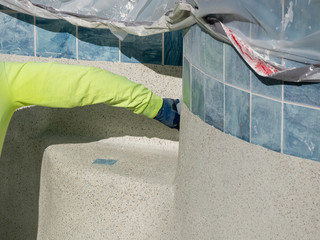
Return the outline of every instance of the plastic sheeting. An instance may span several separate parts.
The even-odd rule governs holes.
[[[290,0],[185,0],[176,1],[170,0],[30,0],[0,0],[0,4],[21,12],[45,18],[57,18],[64,19],[75,25],[93,28],[108,28],[123,41],[127,33],[141,36],[150,35],[163,32],[182,29],[197,23],[205,29],[214,37],[233,45],[246,62],[261,76],[267,76],[279,80],[297,82],[320,82],[320,29],[319,20],[320,0],[310,0],[306,1]],[[293,65],[302,67],[290,67]]]

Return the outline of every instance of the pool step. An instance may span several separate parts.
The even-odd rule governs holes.
[[[132,239],[174,239],[175,234],[174,221],[174,180],[178,156],[178,142],[159,139],[149,139],[142,137],[126,137],[112,138],[92,143],[52,145],[46,149],[43,159],[41,177],[38,236],[38,240],[55,239],[81,240]]]

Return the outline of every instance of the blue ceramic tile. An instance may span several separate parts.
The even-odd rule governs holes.
[[[118,162],[118,160],[110,159],[97,159],[93,161],[93,164],[108,165],[113,165]]]
[[[184,57],[183,68],[183,101],[190,110],[190,65],[187,59],[185,58]]]
[[[79,39],[78,48],[78,53],[79,59],[83,60],[106,61],[110,61],[114,62],[119,61],[119,39],[112,34],[109,29],[94,29],[79,27],[78,30],[78,41]]]
[[[164,34],[164,64],[167,65],[172,65],[181,66],[182,64],[182,53],[183,49],[182,42],[183,42],[182,35],[182,30],[178,30],[180,31],[169,32]]]
[[[190,33],[190,39],[189,48],[190,54],[189,59],[191,63],[199,68],[201,68],[200,55],[201,57],[201,49],[203,48],[204,38],[205,33],[203,31],[197,24],[191,27],[190,30],[189,35]]]
[[[274,101],[268,99],[252,95],[252,111],[251,134],[251,143],[263,146],[269,149],[280,152],[281,150],[281,123],[282,103]]]
[[[132,35],[128,35],[125,40],[121,42],[121,62],[137,63],[162,64],[162,37],[161,33],[156,35],[141,37]]]
[[[222,131],[224,131],[224,84],[219,82],[216,80],[207,76],[204,77],[206,83],[205,86],[206,86],[205,91],[206,91],[205,98],[205,122],[206,122],[211,125]]]
[[[292,102],[300,103],[318,107],[320,107],[320,99],[319,95],[320,91],[320,83],[285,83],[284,90],[284,100]]]
[[[193,67],[192,68],[192,88],[191,92],[192,92],[191,98],[192,98],[191,102],[192,108],[191,106],[191,111],[196,115],[200,117],[203,121],[204,119],[204,77],[206,76],[197,69]]]
[[[72,25],[66,21],[62,20],[54,20],[38,18],[36,19],[37,31],[37,56],[45,57],[64,58],[76,58],[76,27]]]
[[[0,28],[1,35],[0,42],[0,53],[9,54],[16,54],[21,55],[34,56],[34,17],[24,14],[17,13],[7,14],[0,12],[0,23],[1,21]]]
[[[250,71],[248,66],[244,61],[241,56],[237,53],[235,49],[229,45],[226,45],[225,60],[225,77],[225,81],[228,83],[232,84],[241,88],[249,90],[250,88]]]
[[[276,80],[270,78],[262,77],[252,72],[252,91],[253,93],[257,93],[262,95],[278,99],[282,99],[282,81]]]
[[[202,36],[201,42],[198,43],[200,48],[199,50],[200,52],[200,68],[209,75],[213,77],[222,81],[223,79],[223,43],[217,40],[212,37],[207,33],[203,32],[201,32],[201,38]],[[192,48],[194,47],[193,45]]]
[[[192,33],[191,28],[187,28],[183,29],[183,56],[189,59],[191,59],[191,35]]]
[[[250,94],[234,88],[225,85],[225,132],[238,137],[248,142],[250,138]]]
[[[315,160],[320,161],[320,130],[319,126],[320,118],[320,111],[318,110],[287,104],[285,104],[284,109],[284,147],[283,151],[284,153],[296,156]]]
[[[320,29],[319,23],[320,19],[319,11],[320,7],[320,1],[300,1],[284,0],[284,8],[285,6],[284,12],[288,17],[284,19],[284,23],[283,21],[285,31],[284,36],[285,40],[291,40],[289,41],[303,39],[308,40],[308,36],[313,34],[319,31]],[[291,10],[293,12],[290,14]],[[289,17],[292,16],[292,18]],[[312,36],[309,37],[312,38]]]

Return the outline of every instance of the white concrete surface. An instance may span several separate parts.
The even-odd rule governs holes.
[[[205,123],[189,111],[183,103],[182,108],[182,118],[180,136],[179,162],[176,182],[177,186],[176,203],[178,222],[181,228],[180,240],[189,240],[199,239],[204,240],[268,240],[272,239],[283,240],[318,240],[320,235],[320,162],[295,157],[282,154],[254,145],[222,132]]]
[[[168,128],[157,121],[133,114],[125,109],[110,107],[104,104],[68,109],[55,109],[40,107],[28,107],[16,111],[9,127],[0,161],[0,240],[35,240],[37,236],[39,215],[39,238],[46,239],[49,235],[53,239],[79,239],[81,229],[84,239],[105,239],[106,234],[113,232],[113,239],[123,239],[131,233],[132,239],[150,239],[148,235],[167,238],[171,224],[173,193],[173,175],[177,160],[177,146],[179,138],[179,131]],[[90,65],[103,68],[145,85],[162,97],[181,97],[181,67],[83,61],[29,57],[0,54],[0,61],[54,61],[72,64]],[[108,158],[108,150],[114,156],[123,159],[113,168],[116,172],[106,170],[106,166],[91,165],[91,161],[95,150]],[[51,178],[56,181],[42,183],[43,189],[52,189],[44,192],[39,205],[39,193],[40,183]],[[69,153],[69,164],[57,167],[61,162],[54,156],[61,156],[62,161]],[[72,232],[73,228],[76,238],[66,238],[61,235],[63,231]],[[47,148],[44,171],[48,174],[40,175],[43,155]],[[63,221],[54,226],[46,223],[57,218]],[[89,205],[94,198],[96,204],[96,215],[92,210],[94,206]],[[128,152],[123,151],[123,144],[130,142]],[[42,210],[49,206],[47,213],[43,211],[39,214],[39,206]],[[94,180],[104,185],[100,186],[87,180]],[[64,212],[56,211],[59,203]],[[77,171],[82,179],[74,179]],[[146,217],[146,223],[141,223],[142,216]],[[114,228],[107,227],[108,231],[99,231],[106,228],[108,224]],[[53,229],[60,234],[53,235]],[[115,186],[105,186],[110,182]],[[111,213],[108,219],[107,208]],[[119,147],[117,151],[112,143]],[[158,152],[152,155],[150,151]],[[121,231],[127,226],[127,231]],[[116,214],[116,210],[123,211]],[[84,214],[86,208],[88,215]],[[95,194],[90,196],[90,191]],[[64,184],[60,184],[64,178]],[[93,221],[91,226],[89,220]]]
[[[224,133],[203,122],[182,104],[182,117],[180,133],[152,120],[132,114],[127,110],[98,105],[72,109],[51,109],[39,107],[26,108],[16,112],[10,125],[0,163],[0,237],[5,240],[35,240],[39,228],[39,239],[124,239],[213,240],[243,239],[318,240],[320,235],[320,163],[314,161],[285,155],[256,146]],[[172,68],[171,77],[160,73],[170,73],[167,67],[71,61],[67,63],[98,65],[147,85],[162,97],[175,97],[181,95],[181,68]],[[119,161],[113,166],[91,164],[97,158],[111,158]],[[0,56],[2,60],[9,60],[12,56]],[[38,213],[40,183],[41,181],[40,208]],[[12,58],[16,60],[23,61],[30,58]],[[177,158],[178,139],[179,143],[179,154]],[[40,176],[42,157],[44,160]]]
[[[178,142],[160,139],[148,139],[144,137],[130,137],[126,136],[83,144],[65,144],[49,146],[45,151],[42,165],[39,210],[38,240],[65,239],[83,240],[88,239],[97,240],[134,239],[138,240],[145,239],[172,239],[176,234],[174,228],[174,180],[178,156]],[[93,164],[94,159],[116,159],[118,161],[113,165]]]

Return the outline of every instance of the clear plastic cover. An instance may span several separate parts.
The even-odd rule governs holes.
[[[213,37],[233,45],[244,59],[258,74],[285,81],[302,82],[302,81],[315,82],[320,82],[320,71],[319,67],[320,59],[320,29],[319,20],[320,0],[293,1],[265,0],[183,0],[178,1],[168,0],[30,0],[0,0],[0,4],[18,11],[46,18],[57,18],[64,19],[75,25],[94,28],[108,28],[117,36],[123,40],[128,33],[143,36],[174,30],[182,29],[197,23],[207,30]]]

